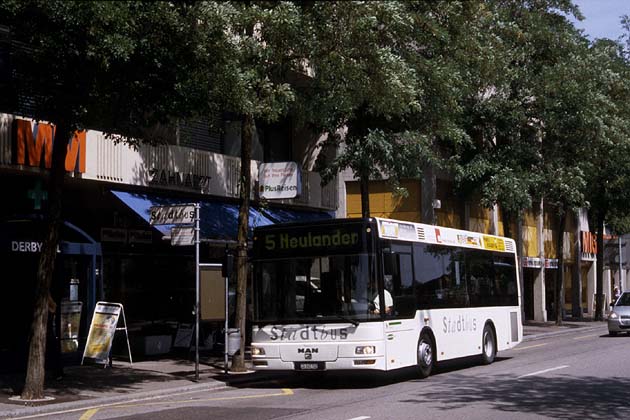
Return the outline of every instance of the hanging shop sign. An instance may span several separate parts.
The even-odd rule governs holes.
[[[176,246],[191,246],[195,244],[195,227],[173,227],[171,230],[171,245]]]
[[[275,163],[262,163],[259,167],[259,194],[261,198],[270,199],[288,199],[298,197],[301,193],[301,174],[296,162],[277,162]]]
[[[180,224],[192,224],[195,220],[195,205],[174,205],[172,206],[153,206],[150,210],[150,219],[149,221],[151,225]]]

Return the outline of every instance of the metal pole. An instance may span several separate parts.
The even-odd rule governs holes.
[[[196,289],[195,312],[195,381],[199,381],[199,338],[200,316],[200,260],[199,255],[200,237],[200,204],[196,202],[195,207],[195,281]]]
[[[621,238],[621,234],[619,234],[618,237],[619,261],[619,289],[620,293],[623,292],[622,279],[622,251]]]
[[[224,282],[225,292],[225,309],[224,332],[224,373],[227,374],[228,372],[228,333],[229,321],[228,323],[229,309],[228,307],[229,303],[229,271],[231,267],[226,268],[226,274]],[[226,253],[230,251],[226,251]]]

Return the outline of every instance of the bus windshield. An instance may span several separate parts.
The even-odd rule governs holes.
[[[374,310],[374,299],[378,299],[377,285],[369,280],[377,278],[373,260],[366,254],[350,255],[317,256],[256,261],[255,270],[254,290],[255,308],[254,321],[268,323],[311,322],[337,322],[347,320],[357,322],[381,318]]]

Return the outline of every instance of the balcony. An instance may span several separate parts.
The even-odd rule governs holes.
[[[81,178],[114,183],[149,187],[156,189],[184,191],[219,197],[239,197],[240,159],[230,156],[186,147],[171,145],[152,146],[148,145],[141,145],[136,149],[121,143],[116,144],[99,132],[91,131],[87,134],[86,161],[86,171]],[[309,171],[302,171],[302,194],[294,199],[279,200],[283,204],[333,211],[337,209],[338,200],[337,193],[337,183],[333,181],[325,186],[321,186],[321,179],[318,173]],[[256,198],[259,161],[251,161],[252,185],[252,199]]]

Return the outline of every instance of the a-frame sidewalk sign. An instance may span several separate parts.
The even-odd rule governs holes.
[[[123,305],[119,303],[104,302],[100,301],[96,304],[87,340],[82,359],[81,364],[87,359],[91,359],[98,364],[111,365],[111,349],[115,333],[118,331],[124,331],[126,339],[130,364],[132,364],[132,359],[129,341],[127,326]],[[119,327],[118,322],[121,315],[124,326]]]

